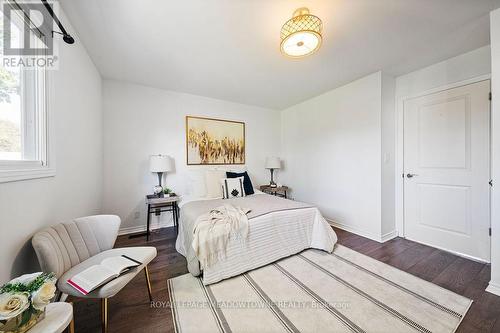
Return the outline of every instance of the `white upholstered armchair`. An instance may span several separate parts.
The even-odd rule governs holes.
[[[57,286],[62,298],[71,295],[76,297],[93,298],[101,299],[102,328],[103,332],[107,332],[108,304],[108,299],[116,294],[136,276],[140,271],[144,269],[149,297],[152,301],[151,288],[147,266],[156,256],[157,252],[155,247],[137,247],[113,248],[121,222],[119,216],[109,215],[97,215],[74,219],[70,222],[49,227],[37,233],[31,240],[43,272],[55,272],[58,279]],[[113,280],[84,296],[69,285],[66,281],[74,275],[91,266],[99,263],[106,257],[126,255],[142,263],[139,267]]]

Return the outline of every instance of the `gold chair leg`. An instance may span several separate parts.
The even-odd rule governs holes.
[[[145,275],[147,284],[149,299],[151,301],[153,301],[152,294],[152,290],[150,280],[148,268],[147,264],[144,268]]]
[[[102,333],[107,333],[108,325],[108,300],[107,298],[103,298],[102,300],[101,298],[101,317],[102,329]]]
[[[73,316],[72,318],[68,329],[69,333],[74,333],[74,314],[73,312]],[[73,302],[70,302],[70,303],[73,308]]]

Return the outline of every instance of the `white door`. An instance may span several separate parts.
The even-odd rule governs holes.
[[[404,183],[405,237],[423,243],[486,261],[490,261],[490,239],[489,235],[490,219],[490,189],[489,185],[490,169],[490,80],[476,83],[404,101]]]

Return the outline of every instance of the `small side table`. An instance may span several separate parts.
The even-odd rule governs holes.
[[[174,225],[178,233],[178,223],[179,211],[177,202],[180,200],[180,196],[163,197],[159,197],[148,195],[147,197],[146,195],[147,213],[146,211],[147,217],[146,231],[142,233],[132,235],[128,238],[133,238],[137,237],[146,236],[146,240],[149,241],[150,231],[150,217],[153,212],[157,217],[163,212],[172,212]]]
[[[290,189],[286,186],[271,187],[270,185],[262,185],[261,187],[260,185],[260,190],[265,193],[272,195],[279,196],[285,198],[287,198],[287,191]]]
[[[28,331],[30,333],[62,333],[65,329],[69,327],[69,332],[73,333],[74,329],[72,321],[73,319],[73,307],[71,303],[61,302],[57,302],[48,304],[45,310],[46,311],[45,318],[43,319]]]

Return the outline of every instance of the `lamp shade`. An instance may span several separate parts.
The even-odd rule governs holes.
[[[171,157],[166,155],[151,155],[150,160],[150,171],[153,172],[165,172],[172,171],[173,169],[173,161]]]
[[[265,168],[268,169],[280,169],[281,167],[281,162],[279,158],[280,157],[267,157],[266,160]]]

